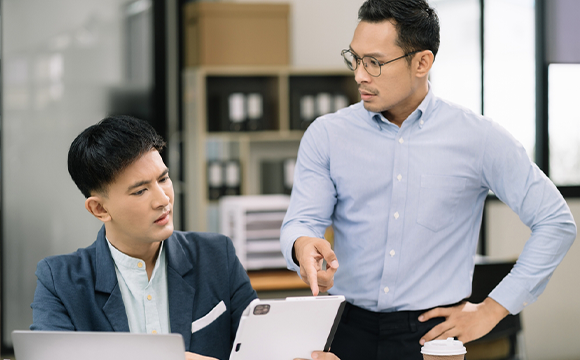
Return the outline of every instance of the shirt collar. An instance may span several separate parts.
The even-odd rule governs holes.
[[[419,126],[421,129],[426,121],[427,123],[428,116],[426,116],[432,108],[434,96],[430,82],[428,84],[428,93],[420,104],[408,117],[403,123],[411,124],[419,120]],[[368,111],[369,115],[375,122],[379,127],[380,131],[384,125],[399,127],[392,123],[381,114],[376,112]]]

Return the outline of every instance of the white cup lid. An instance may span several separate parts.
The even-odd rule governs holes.
[[[466,349],[461,341],[455,340],[451,337],[444,340],[433,340],[425,343],[421,350],[421,354],[434,355],[460,355],[466,353]]]

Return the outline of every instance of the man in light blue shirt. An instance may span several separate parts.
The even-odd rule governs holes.
[[[439,26],[437,16],[424,0],[395,1],[369,0],[359,10],[359,22],[349,49],[342,53],[358,84],[362,102],[317,119],[307,130],[300,145],[291,202],[282,229],[282,249],[289,268],[299,272],[314,294],[327,290],[333,294],[344,294],[350,304],[336,334],[332,349],[343,360],[365,358],[421,359],[420,345],[429,340],[451,337],[467,342],[485,335],[508,313],[516,314],[536,300],[575,239],[576,227],[568,207],[553,183],[531,162],[522,146],[500,126],[486,118],[436,97],[429,86],[428,75],[439,46]],[[533,232],[513,270],[480,305],[460,302],[470,296],[472,274],[484,203],[489,190],[513,209]],[[329,224],[334,228],[334,252],[322,237]],[[323,258],[327,263],[327,269],[321,269]]]

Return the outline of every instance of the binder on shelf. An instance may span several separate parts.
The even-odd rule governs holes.
[[[315,100],[314,96],[310,95],[305,95],[300,98],[300,129],[305,130],[316,117]]]
[[[229,95],[228,101],[229,127],[225,130],[232,131],[241,131],[245,130],[246,114],[245,94],[237,92]]]
[[[347,97],[345,94],[339,93],[334,95],[333,103],[334,107],[333,111],[335,112],[341,109],[349,106],[349,102]]]
[[[241,191],[241,175],[240,162],[237,160],[227,160],[223,161],[215,160],[210,160],[207,164],[207,173],[208,177],[207,181],[208,185],[208,200],[217,200],[225,195],[240,195]]]
[[[224,182],[225,186],[224,191],[224,195],[228,196],[233,195],[241,195],[241,176],[240,165],[239,161],[235,160],[224,161],[223,165],[225,177]]]
[[[286,195],[261,195],[259,196],[226,196],[221,198],[219,204],[220,218],[220,232],[232,239],[238,257],[242,265],[247,270],[286,268],[286,263],[280,249],[280,229],[291,198]]]
[[[292,158],[288,159],[286,159],[283,164],[284,174],[284,180],[283,184],[284,188],[284,193],[286,194],[290,194],[292,190],[296,163],[296,159]]]
[[[290,102],[289,106],[290,114],[290,125],[291,129],[300,130],[304,130],[318,117],[338,110],[358,101],[360,99],[357,85],[352,76],[338,75],[291,75],[289,78],[289,84]]]
[[[224,184],[223,170],[222,165],[220,161],[208,161],[207,165],[207,169],[208,195],[209,200],[216,200],[220,198],[223,194]]]
[[[300,129],[304,130],[318,117],[333,112],[337,111],[349,105],[348,97],[344,93],[338,92],[333,93],[329,92],[319,92],[314,94],[305,94],[300,97],[299,111],[300,117]]]
[[[321,92],[316,95],[316,100],[317,116],[321,116],[332,112],[333,110],[333,98],[331,94],[326,92]]]
[[[278,110],[277,106],[278,82],[277,78],[270,76],[208,76],[206,80],[208,132],[232,132],[247,131],[276,130],[278,126]]]
[[[247,125],[246,129],[249,131],[256,131],[264,129],[263,110],[263,96],[259,93],[250,93],[246,95],[247,113]]]

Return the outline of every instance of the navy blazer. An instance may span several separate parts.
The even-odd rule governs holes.
[[[228,360],[242,312],[256,296],[248,277],[235,254],[233,244],[229,238],[218,234],[174,231],[171,237],[165,240],[170,328],[172,333],[180,333],[183,337],[186,350],[203,355]],[[118,282],[112,257],[105,236],[105,226],[99,232],[96,241],[90,246],[70,254],[48,257],[38,263],[36,274],[38,278],[33,304],[33,323],[30,330],[109,331],[129,331],[128,321]],[[210,324],[192,334],[192,323],[210,312],[221,300],[226,304],[226,311]]]

